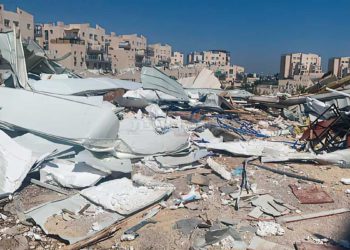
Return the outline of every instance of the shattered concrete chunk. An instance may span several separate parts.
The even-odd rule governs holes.
[[[232,177],[230,172],[227,171],[224,166],[219,164],[213,160],[213,159],[209,157],[207,160],[207,163],[210,168],[218,174],[224,179],[227,180],[231,180]]]

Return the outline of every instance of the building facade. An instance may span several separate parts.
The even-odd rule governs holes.
[[[57,22],[57,24],[39,24],[35,26],[35,36],[37,41],[44,49],[50,57],[56,59],[66,55],[70,55],[59,63],[64,66],[76,71],[87,69],[101,69],[107,71],[111,69],[111,63],[107,55],[107,49],[105,39],[106,35],[104,29],[98,25],[91,27],[88,23],[80,24],[68,24],[66,25],[62,22]]]
[[[313,78],[320,78],[322,75],[321,61],[321,57],[317,54],[305,53],[292,53],[290,54],[285,54],[281,56],[280,71],[280,78],[285,79],[295,79],[301,76],[307,76],[312,79]]]
[[[171,65],[176,65],[183,66],[184,64],[184,54],[183,54],[179,52],[174,51],[172,54],[171,59]]]
[[[329,60],[328,67],[328,71],[330,72],[339,78],[342,78],[350,74],[350,57],[335,57],[330,59]]]
[[[15,27],[17,32],[21,34],[22,39],[27,40],[33,40],[34,38],[34,19],[33,15],[30,14],[25,11],[18,8],[17,7],[16,12],[13,12],[5,10],[4,4],[0,4],[0,31],[3,32],[9,31],[13,30],[13,27]]]
[[[111,34],[106,37],[108,45],[108,55],[111,60],[112,70],[115,72],[120,72],[126,69],[138,67],[142,67],[144,61],[146,48],[147,48],[147,40],[145,36],[135,34],[125,35],[121,35],[117,36],[113,31]]]
[[[172,47],[168,44],[165,44],[158,43],[154,44],[151,44],[147,46],[146,57],[146,64],[154,66],[169,66],[171,62],[172,51]]]
[[[225,50],[212,50],[208,51],[203,51],[203,62],[208,65],[211,66],[211,65],[220,66],[225,66],[230,65],[231,60],[230,56],[230,52],[229,52]]]

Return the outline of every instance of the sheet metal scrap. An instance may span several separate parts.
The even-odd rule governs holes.
[[[289,185],[292,190],[293,194],[297,197],[301,204],[316,204],[329,203],[333,203],[334,201],[327,193],[316,186],[302,187],[300,187],[294,184],[290,184],[292,185]]]
[[[350,147],[350,120],[346,115],[341,113],[337,107],[333,104],[321,114],[317,118],[314,122],[311,123],[309,127],[304,133],[300,140],[304,140],[308,141],[312,149],[315,153],[319,153],[324,151],[328,152],[332,152],[338,149],[342,149]],[[332,118],[325,120],[322,119],[325,113],[332,114]]]

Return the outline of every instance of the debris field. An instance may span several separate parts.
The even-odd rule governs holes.
[[[276,249],[350,249],[350,208],[349,204],[350,186],[350,89],[346,87],[350,81],[330,82],[302,96],[255,96],[242,89],[220,90],[220,82],[210,70],[204,69],[195,79],[175,81],[156,68],[142,67],[141,83],[122,80],[103,75],[93,78],[83,78],[48,59],[43,50],[33,41],[22,44],[21,37],[12,32],[0,33],[0,163],[0,249],[249,249],[253,250]]]

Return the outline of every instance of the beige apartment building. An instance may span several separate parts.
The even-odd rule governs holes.
[[[318,54],[304,53],[292,53],[290,54],[285,54],[281,56],[280,71],[280,77],[284,79],[296,79],[302,76],[307,76],[312,79],[315,78],[319,78],[323,75],[321,65],[321,58]]]
[[[107,57],[105,43],[105,30],[97,24],[95,27],[91,27],[88,23],[80,24],[68,24],[66,25],[62,22],[57,22],[57,24],[46,24],[36,25],[35,30],[36,28],[35,34],[37,42],[46,50],[49,57],[57,59],[68,55],[70,56],[59,62],[64,66],[73,70],[78,71],[83,70],[87,68],[92,69],[97,69],[110,70],[110,62]]]
[[[230,65],[231,57],[230,59],[230,54],[228,51],[222,50],[211,50],[209,51],[203,51],[203,62],[208,65],[211,66],[211,65],[222,66]]]
[[[111,64],[113,72],[120,72],[126,69],[138,67],[142,67],[143,61],[144,61],[145,53],[147,46],[147,40],[145,36],[135,34],[125,35],[121,35],[117,36],[114,32],[111,32],[111,35],[106,36],[106,45],[108,44],[107,50],[109,57],[111,60]]]
[[[208,50],[210,51],[205,51],[199,52],[195,51],[188,54],[188,64],[204,64],[210,66],[229,66],[231,61],[230,52],[225,50]]]
[[[148,61],[147,63],[151,65],[160,66],[166,66],[170,64],[171,62],[172,51],[172,47],[170,45],[166,44],[156,43],[157,44],[152,44],[148,45],[147,50],[147,54],[146,56]]]
[[[175,65],[182,66],[184,65],[184,54],[175,51],[175,53],[174,51],[171,57],[171,65]]]
[[[217,67],[217,70],[219,70],[223,72],[226,76],[225,82],[235,83],[234,82],[239,74],[243,74],[245,70],[244,67],[236,65],[227,65],[225,66]]]
[[[330,72],[339,78],[342,78],[350,74],[350,57],[336,57],[329,59],[328,70]]]
[[[0,4],[0,31],[3,32],[9,31],[13,29],[13,27],[15,27],[17,32],[20,32],[22,39],[28,40],[30,39],[34,40],[34,19],[33,15],[30,14],[25,11],[18,8],[17,7],[16,12],[13,12],[5,10],[4,4]]]

